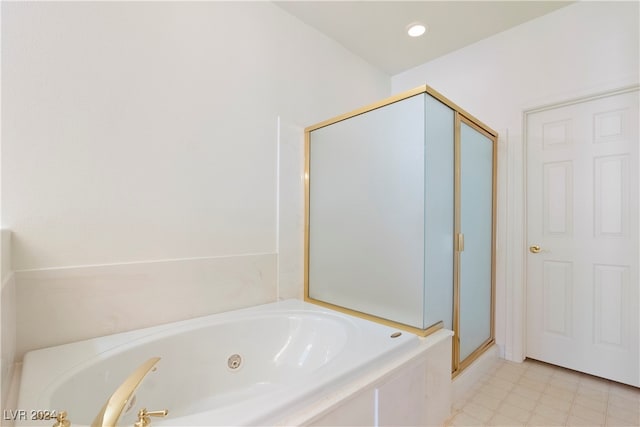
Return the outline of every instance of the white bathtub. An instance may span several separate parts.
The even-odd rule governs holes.
[[[161,357],[157,371],[149,374],[138,390],[134,407],[123,416],[119,425],[132,425],[138,409],[145,407],[149,410],[169,409],[169,417],[152,420],[152,425],[196,426],[203,425],[272,425],[330,394],[382,364],[416,351],[426,341],[408,333],[392,338],[397,330],[296,300],[269,304],[30,352],[25,357],[17,408],[27,413],[19,416],[16,425],[51,425],[52,421],[32,421],[32,411],[66,410],[73,426],[90,425],[106,400],[128,375],[149,358],[156,356]],[[242,356],[242,365],[237,369],[229,369],[228,358],[235,354]]]

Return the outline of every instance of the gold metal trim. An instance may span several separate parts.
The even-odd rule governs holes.
[[[475,361],[490,348],[495,342],[495,338],[490,338],[482,344],[468,356],[464,360],[460,362],[459,369],[453,373],[452,378],[454,378],[468,367]]]
[[[454,334],[452,342],[453,346],[452,351],[452,373],[457,372],[459,368],[460,352],[460,257],[460,253],[457,247],[454,253],[453,290],[453,328]],[[454,124],[454,236],[461,235],[461,151],[460,140],[461,122],[460,113],[455,111]]]
[[[496,265],[497,225],[497,203],[498,191],[497,187],[498,167],[498,133],[492,136],[493,146],[493,190],[492,197],[493,201],[492,212],[492,247],[491,284],[491,327],[491,341],[495,342],[495,321],[496,299],[496,279],[497,269]]]
[[[497,132],[463,109],[458,105],[428,85],[425,84],[379,101],[340,115],[305,128],[305,134],[321,128],[368,112],[403,100],[410,97],[423,93],[428,94],[462,115],[468,120],[493,136],[498,136]]]
[[[494,130],[490,127],[471,114],[449,99],[434,89],[427,85],[425,85],[426,91],[428,94],[439,100],[450,107],[458,113],[469,121],[475,124],[479,128],[483,129],[485,133],[497,138],[498,132]]]
[[[308,296],[308,293],[305,293],[304,301],[327,308],[364,319],[412,333],[422,337],[427,336],[443,328],[444,324],[442,320],[424,329],[417,328],[412,326],[393,321],[366,313],[318,300],[312,298]]]
[[[427,85],[424,85],[401,93],[382,100],[357,109],[347,113],[340,115],[305,128],[305,132],[307,133],[330,125],[368,112],[394,103],[419,94],[426,92]]]
[[[463,122],[477,131],[481,133],[489,139],[495,144],[495,140],[497,139],[497,135],[494,136],[492,133],[480,126],[472,120],[463,115],[461,115],[461,122]]]
[[[310,184],[309,180],[310,172],[310,131],[305,130],[305,145],[304,149],[305,155],[304,178],[304,202],[305,206],[304,225],[304,275],[303,279],[304,293],[304,300],[309,301],[309,235],[310,213]]]

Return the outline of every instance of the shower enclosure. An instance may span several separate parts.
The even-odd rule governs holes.
[[[493,342],[495,238],[496,133],[427,85],[310,127],[305,130],[306,159],[305,300],[424,335],[443,327],[454,330],[453,373],[459,372]]]

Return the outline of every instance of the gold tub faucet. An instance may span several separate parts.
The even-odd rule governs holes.
[[[168,414],[168,410],[154,411],[148,411],[145,407],[138,412],[138,421],[134,425],[134,427],[150,427],[150,416],[160,417],[164,417]]]
[[[146,376],[157,369],[155,365],[160,361],[160,357],[155,357],[148,360],[135,370],[116,390],[107,401],[91,425],[91,427],[116,427],[119,420],[126,408],[130,407],[133,403],[132,399],[138,387]],[[168,410],[147,412],[145,408],[144,415],[145,426],[149,426],[149,416],[167,416]]]

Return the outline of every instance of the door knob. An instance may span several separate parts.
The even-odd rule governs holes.
[[[533,245],[529,247],[530,252],[533,253],[537,253],[541,252],[541,247],[538,245]]]

